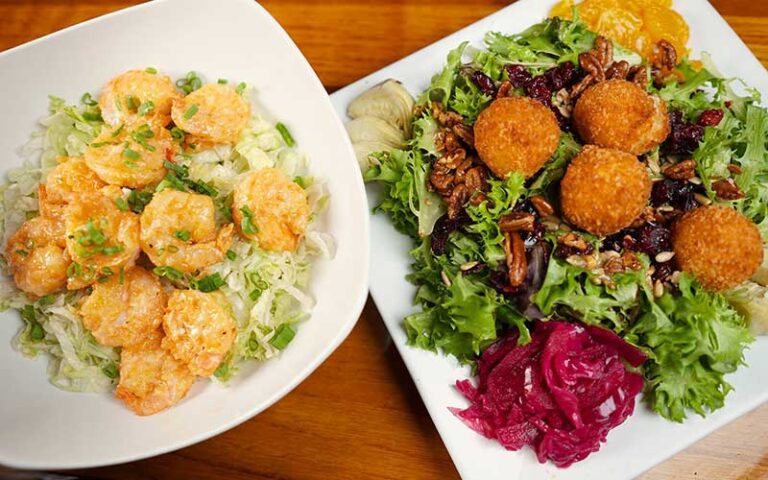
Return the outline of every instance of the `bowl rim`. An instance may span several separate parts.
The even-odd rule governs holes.
[[[214,428],[171,442],[165,446],[138,453],[117,454],[97,461],[51,461],[47,459],[19,461],[6,457],[0,449],[0,466],[26,470],[38,469],[51,470],[94,468],[125,463],[153,457],[181,449],[216,436],[241,424],[274,405],[310,376],[343,343],[359,320],[369,295],[370,253],[370,217],[367,204],[365,187],[361,175],[353,175],[355,193],[360,197],[361,213],[358,226],[365,241],[361,247],[363,255],[356,267],[363,281],[355,291],[349,293],[354,296],[351,309],[346,312],[347,318],[329,343],[320,350],[313,360],[303,366],[294,377],[255,408],[246,409],[240,414]],[[289,34],[279,23],[257,0],[226,0],[231,3],[238,3],[253,9],[276,30],[286,43],[287,47],[295,52],[309,72],[309,82],[325,96],[324,101],[332,115],[335,129],[346,132],[343,123],[332,104],[327,92],[314,69]],[[125,8],[89,19],[0,52],[0,61],[12,54],[16,54],[42,43],[53,41],[63,35],[106,20],[134,12],[152,8],[159,4],[181,3],[186,0],[153,0]],[[348,136],[344,133],[342,140],[349,162],[356,168],[355,154]],[[199,0],[216,4],[225,0]]]

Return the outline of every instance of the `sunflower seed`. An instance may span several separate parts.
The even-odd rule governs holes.
[[[667,251],[659,253],[655,257],[655,261],[659,263],[664,263],[670,261],[675,255],[676,254],[672,251]]]

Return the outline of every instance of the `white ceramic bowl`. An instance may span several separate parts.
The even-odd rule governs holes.
[[[312,173],[327,180],[332,200],[324,219],[325,229],[335,237],[338,251],[333,259],[316,263],[310,289],[317,302],[311,319],[300,326],[296,338],[278,359],[245,369],[226,386],[199,380],[187,398],[171,410],[149,417],[137,417],[110,395],[66,393],[48,384],[45,359],[29,360],[12,350],[10,343],[20,324],[16,311],[0,314],[0,456],[0,464],[22,468],[79,468],[125,462],[177,449],[229,429],[269,407],[307,377],[346,337],[354,325],[366,299],[369,256],[367,203],[355,158],[342,125],[333,110],[323,86],[294,43],[272,17],[255,2],[247,0],[158,0],[78,25],[0,54],[0,171],[21,163],[18,151],[47,110],[48,93],[75,101],[86,91],[96,92],[108,79],[128,69],[152,66],[177,78],[192,69],[214,81],[221,77],[246,82],[255,89],[257,108],[268,117],[288,124],[300,147],[310,155]]]

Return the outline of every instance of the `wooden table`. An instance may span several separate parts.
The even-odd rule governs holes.
[[[356,328],[335,354],[295,391],[267,411],[235,429],[202,443],[173,453],[130,464],[76,473],[88,478],[197,479],[344,479],[348,478],[451,479],[459,477],[373,305],[369,302]],[[263,4],[289,32],[331,92],[505,6],[508,2],[497,0],[423,0],[378,2],[361,0],[314,1],[310,0],[263,0]],[[714,434],[641,477],[645,480],[675,479],[738,480],[768,479],[768,404]],[[0,51],[67,26],[136,3],[128,0],[40,0],[36,1],[0,0]],[[768,2],[757,0],[711,0],[764,64],[768,66]]]

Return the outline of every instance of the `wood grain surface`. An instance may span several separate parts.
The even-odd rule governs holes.
[[[459,477],[371,301],[350,337],[317,372],[283,400],[259,416],[224,434],[183,450],[131,464],[71,473],[87,478],[128,479],[410,479],[454,479]],[[327,88],[329,93],[509,4],[501,0],[323,1],[299,0],[265,0],[261,3],[280,21],[305,54]],[[755,480],[768,478],[768,404],[733,423],[643,475],[643,480]],[[0,0],[0,51],[79,22],[137,3],[132,1]],[[711,1],[764,64],[768,66],[768,0],[715,0]],[[0,478],[9,474],[0,470]]]

